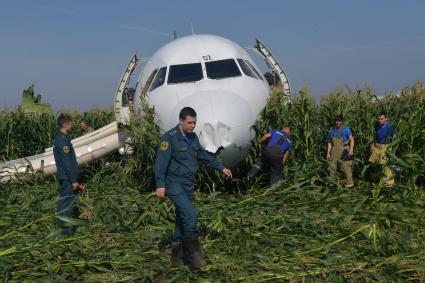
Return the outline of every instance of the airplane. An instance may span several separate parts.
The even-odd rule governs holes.
[[[259,69],[246,50],[236,43],[221,36],[205,34],[193,34],[173,40],[156,51],[150,59],[146,59],[134,89],[129,87],[130,80],[140,60],[136,55],[132,56],[121,78],[115,95],[114,108],[116,121],[91,133],[72,140],[78,164],[83,164],[106,155],[118,149],[120,154],[131,154],[133,150],[129,144],[129,134],[121,129],[131,123],[131,112],[139,117],[143,114],[142,97],[149,107],[154,107],[156,114],[156,122],[162,131],[167,131],[177,125],[179,111],[186,106],[194,108],[198,115],[195,131],[198,135],[202,146],[210,153],[218,155],[225,166],[234,167],[246,156],[255,134],[254,124],[271,94],[270,78],[280,83],[284,95],[291,100],[291,91],[287,74],[272,54],[260,40],[256,39],[256,43],[252,49],[262,56],[271,70],[272,77],[260,74]],[[0,182],[8,181],[18,173],[43,171],[45,175],[55,174],[56,170],[52,148],[47,148],[44,153],[7,162],[0,166]]]

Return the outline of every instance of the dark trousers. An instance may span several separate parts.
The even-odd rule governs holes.
[[[181,241],[183,237],[194,236],[198,236],[197,219],[197,211],[193,204],[194,192],[194,185],[176,181],[170,181],[166,186],[166,196],[172,201],[175,206],[176,221],[175,222],[175,229],[173,237],[173,241]]]
[[[67,217],[74,217],[76,211],[74,205],[75,197],[75,193],[72,187],[72,182],[69,180],[59,180],[59,199],[57,207],[57,211],[59,215]],[[71,224],[63,221],[64,220],[57,219],[56,224],[59,228],[63,229],[62,232],[63,235],[68,235],[73,233],[75,229]]]
[[[257,159],[255,164],[249,172],[248,175],[252,177],[258,174],[262,170],[270,170],[270,186],[276,183],[282,179],[283,160],[283,156],[279,151],[274,148],[265,147],[262,151],[260,158]]]

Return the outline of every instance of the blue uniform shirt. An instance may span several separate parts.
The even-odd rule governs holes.
[[[381,127],[378,122],[377,124],[376,122],[375,131],[375,142],[378,144],[391,144],[392,140],[392,139],[395,135],[395,131],[394,129],[388,121],[385,126]]]
[[[271,136],[269,141],[267,145],[267,147],[272,147],[280,144],[280,151],[281,153],[285,153],[286,151],[290,151],[292,147],[292,142],[289,137],[288,134],[282,132],[278,130],[274,130],[271,132]]]
[[[55,136],[54,140],[53,151],[55,161],[57,169],[57,178],[60,180],[68,180],[72,182],[77,182],[79,175],[78,163],[77,162],[75,152],[69,136],[62,133],[58,132]]]
[[[332,138],[341,138],[343,143],[346,143],[348,140],[351,135],[352,137],[352,134],[349,128],[347,127],[341,126],[339,129],[333,128],[329,130],[327,138],[329,143],[333,142],[332,141]]]
[[[196,133],[190,133],[183,136],[178,125],[166,133],[162,136],[159,148],[157,152],[155,167],[155,172],[156,188],[165,187],[166,181],[169,180],[174,180],[187,183],[192,183],[198,168],[198,160],[202,163],[217,170],[221,171],[225,168],[221,163],[216,160],[201,146]]]

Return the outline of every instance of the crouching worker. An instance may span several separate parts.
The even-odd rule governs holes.
[[[68,135],[72,128],[72,118],[66,115],[62,114],[57,118],[57,123],[59,130],[55,135],[53,149],[54,157],[57,169],[57,179],[59,182],[59,201],[57,207],[57,211],[59,215],[69,217],[74,217],[76,213],[76,210],[74,206],[75,196],[79,189],[80,184],[78,182],[79,172],[76,157],[70,137]],[[62,235],[66,236],[71,234],[76,230],[73,226],[59,219],[57,221],[57,226],[62,229]]]
[[[260,156],[249,172],[247,176],[253,177],[257,175],[260,171],[265,170],[271,170],[270,184],[272,185],[276,183],[282,179],[282,171],[284,163],[287,161],[290,151],[292,147],[292,142],[290,138],[291,130],[289,127],[285,127],[281,130],[274,130],[264,135],[261,140],[262,144],[267,143],[267,146],[262,147]]]
[[[230,170],[226,168],[206,152],[201,146],[197,136],[193,131],[196,125],[196,112],[191,107],[185,107],[180,112],[178,125],[164,134],[161,139],[156,159],[155,167],[156,193],[157,197],[162,198],[166,196],[171,200],[175,207],[175,229],[173,237],[172,246],[171,263],[176,266],[185,264],[195,268],[202,268],[206,263],[200,249],[200,243],[198,238],[197,217],[197,211],[193,204],[194,194],[194,178],[198,168],[198,161],[206,165],[222,172],[227,176],[231,178],[232,174]]]
[[[335,127],[329,130],[328,134],[327,157],[329,164],[330,177],[334,179],[336,177],[338,169],[342,169],[342,172],[346,177],[340,181],[342,185],[343,184],[348,188],[353,187],[354,185],[352,174],[352,169],[354,149],[354,139],[352,134],[349,128],[343,125],[343,119],[342,115],[337,115],[335,118]]]

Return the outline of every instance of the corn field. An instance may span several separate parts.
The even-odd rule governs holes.
[[[157,200],[153,193],[153,163],[160,133],[154,122],[153,109],[144,109],[148,115],[132,124],[134,155],[124,161],[115,154],[81,169],[88,189],[78,195],[79,218],[67,220],[78,227],[77,233],[67,238],[58,237],[59,232],[54,225],[58,193],[54,177],[45,178],[39,174],[28,180],[0,185],[0,277],[3,282],[234,282],[371,282],[403,281],[423,282],[425,278],[425,126],[425,85],[419,82],[396,95],[390,93],[379,100],[368,87],[356,90],[341,88],[322,98],[318,105],[304,87],[294,98],[292,104],[287,104],[283,96],[275,94],[259,117],[257,125],[258,135],[272,128],[291,127],[294,147],[283,173],[284,181],[277,186],[269,187],[264,176],[253,179],[245,177],[246,172],[257,156],[257,140],[253,141],[252,149],[245,161],[235,172],[235,179],[229,182],[207,169],[201,169],[197,177],[196,205],[199,211],[199,220],[203,249],[209,263],[204,269],[196,271],[183,267],[171,267],[169,263],[171,237],[174,226],[174,208],[169,200]],[[26,115],[17,110],[3,110],[0,114],[0,159],[7,160],[39,153],[50,144],[55,130],[54,115]],[[327,177],[326,136],[336,114],[343,114],[356,140],[354,167],[355,188],[345,189]],[[369,146],[372,141],[376,114],[385,109],[398,133],[389,152],[391,166],[396,174],[396,186],[386,189],[382,178],[371,183],[368,177]],[[84,117],[97,129],[113,120],[112,110],[96,110],[86,113],[74,113],[75,121]]]

